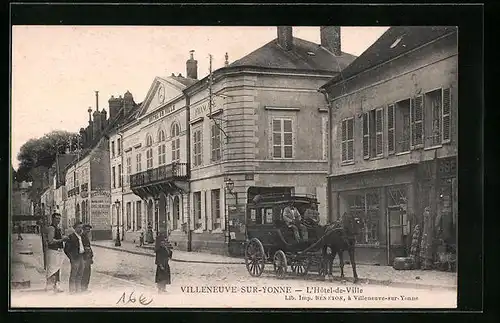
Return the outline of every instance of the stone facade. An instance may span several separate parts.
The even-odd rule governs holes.
[[[411,233],[415,224],[421,224],[424,207],[431,206],[431,213],[449,220],[447,227],[449,243],[454,243],[456,226],[456,214],[452,206],[456,201],[456,173],[445,170],[456,167],[457,146],[458,88],[457,70],[458,66],[457,33],[452,32],[417,46],[413,49],[344,80],[325,86],[330,98],[330,159],[328,172],[329,218],[336,219],[346,212],[355,212],[364,220],[365,228],[358,238],[358,244],[370,250],[362,252],[365,261],[389,264],[395,256],[405,255],[409,246]],[[386,42],[395,46],[400,42],[405,45],[405,34],[398,39],[394,29],[384,34],[374,46]],[[384,50],[391,50],[385,47],[379,54],[385,56]],[[388,42],[392,32],[394,39]],[[363,60],[364,53],[357,60]]]

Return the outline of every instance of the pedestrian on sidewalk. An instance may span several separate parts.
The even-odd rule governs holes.
[[[169,261],[172,257],[172,248],[168,240],[168,236],[164,233],[160,233],[156,239],[155,250],[156,256],[155,263],[157,266],[155,278],[156,283],[158,288],[158,292],[161,293],[166,291],[166,285],[171,285],[171,274],[169,265]]]
[[[84,247],[85,252],[84,253],[84,268],[82,278],[82,291],[88,291],[88,286],[90,281],[91,271],[91,266],[93,263],[93,252],[91,247],[89,235],[92,228],[91,224],[85,224],[83,227],[82,240]]]
[[[69,280],[69,289],[70,293],[76,293],[81,292],[82,288],[82,279],[85,265],[84,258],[85,250],[84,245],[82,240],[83,226],[82,222],[78,222],[73,225],[74,233],[70,234],[68,239],[65,245],[64,251],[70,260],[71,266],[71,270]]]
[[[146,236],[146,243],[148,243],[149,244],[154,242],[153,229],[152,231],[153,227],[151,223],[152,222],[148,222]]]
[[[58,213],[53,213],[51,217],[52,221],[51,225],[47,229],[47,243],[46,258],[47,262],[46,271],[46,278],[47,280],[46,291],[51,289],[55,292],[62,292],[60,285],[60,270],[64,260],[63,247],[63,243],[68,240],[68,236],[63,236],[59,226],[61,219],[61,215]]]

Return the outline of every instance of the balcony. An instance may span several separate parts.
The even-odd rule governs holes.
[[[148,196],[157,196],[161,192],[166,193],[170,191],[181,190],[185,189],[183,183],[187,182],[189,177],[187,171],[187,163],[174,163],[172,164],[164,165],[135,174],[130,175],[130,187],[133,192],[141,197]]]

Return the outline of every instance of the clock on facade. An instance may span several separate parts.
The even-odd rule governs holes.
[[[160,85],[158,92],[158,96],[160,103],[163,103],[165,99],[165,89],[163,85]]]

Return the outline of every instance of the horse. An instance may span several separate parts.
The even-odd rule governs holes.
[[[332,279],[332,272],[333,262],[337,254],[339,256],[341,275],[342,280],[345,277],[344,272],[344,266],[343,255],[344,251],[348,252],[353,272],[354,283],[358,282],[358,277],[356,269],[355,256],[355,249],[356,235],[358,234],[361,220],[351,214],[346,212],[340,220],[325,226],[325,232],[323,238],[322,254],[325,266],[325,276],[328,275]],[[328,248],[332,251],[329,255]]]
[[[341,278],[344,278],[344,271],[343,252],[348,251],[353,271],[354,283],[358,282],[358,277],[356,269],[355,256],[355,248],[356,236],[360,230],[360,219],[352,214],[345,212],[341,219],[324,226],[318,225],[311,226],[316,230],[316,237],[322,237],[304,250],[300,251],[299,254],[307,253],[310,250],[322,250],[323,263],[326,274],[332,277],[332,272],[333,262],[335,255],[339,255],[341,274]],[[331,255],[327,253],[328,247],[331,251]]]

